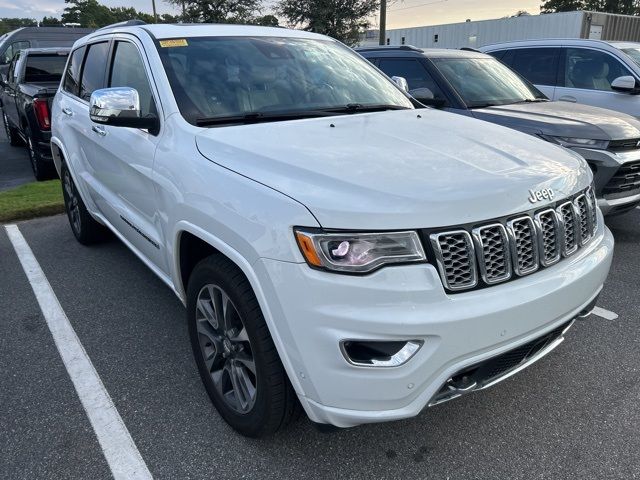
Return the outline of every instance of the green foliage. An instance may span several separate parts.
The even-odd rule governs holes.
[[[40,23],[40,26],[62,26],[62,24],[61,20],[55,17],[49,17],[45,16]]]
[[[541,7],[541,13],[548,13],[572,11],[581,10],[621,14],[636,15],[640,14],[640,0],[546,0]]]
[[[0,35],[14,30],[18,28],[30,26],[37,26],[37,21],[33,19],[27,18],[0,18]]]
[[[184,20],[188,22],[197,23],[253,23],[260,9],[261,0],[166,0],[167,2],[181,7],[184,12]]]
[[[279,26],[279,23],[278,18],[273,15],[266,15],[262,16],[256,17],[253,23],[257,25],[273,27],[275,27]]]
[[[370,24],[369,20],[379,7],[379,0],[279,0],[276,11],[287,20],[290,26],[331,36],[349,45],[355,45],[358,41],[360,32],[367,29]]]

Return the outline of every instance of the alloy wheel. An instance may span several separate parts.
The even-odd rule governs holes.
[[[237,309],[230,298],[222,288],[213,284],[207,284],[199,292],[196,304],[196,321],[200,351],[206,367],[217,392],[226,405],[236,412],[242,414],[250,412],[255,403],[257,391],[256,365],[245,326]]]
[[[78,199],[77,193],[69,172],[68,169],[65,169],[63,184],[66,198],[67,198],[67,209],[72,227],[76,233],[80,233],[81,229],[80,209]]]

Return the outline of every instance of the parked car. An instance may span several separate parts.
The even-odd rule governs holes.
[[[596,40],[578,39],[552,39],[511,42],[485,46],[479,49],[496,57],[526,78],[544,93],[549,99],[581,103],[623,112],[636,117],[640,117],[640,66],[626,53],[614,43]]]
[[[591,311],[608,273],[614,241],[595,202],[590,168],[579,155],[513,130],[438,110],[414,110],[415,101],[356,53],[331,38],[304,31],[239,25],[121,25],[103,29],[74,44],[66,74],[54,101],[52,147],[73,235],[84,245],[98,240],[106,225],[185,303],[193,353],[205,388],[224,420],[245,436],[263,436],[287,425],[301,406],[314,423],[341,427],[412,417],[427,407],[494,384],[536,361],[559,344],[575,318]]]
[[[64,71],[69,49],[59,48],[42,48],[38,49],[26,49],[16,53],[9,65],[8,76],[2,75],[0,101],[3,121],[7,136],[11,145],[16,146],[26,143],[34,175],[38,181],[48,179],[56,174],[50,147],[51,129],[50,107]]]
[[[71,47],[76,40],[94,31],[94,29],[84,28],[54,27],[24,27],[6,33],[0,36],[0,74],[7,73],[9,63],[16,53],[21,50],[29,48],[60,47]]]
[[[605,215],[623,213],[632,209],[640,203],[640,122],[633,117],[610,110],[564,102],[550,102],[539,90],[491,56],[469,50],[433,49],[422,50],[409,46],[394,47],[365,47],[356,50],[388,75],[405,78],[414,97],[426,104],[449,111],[513,128],[574,150],[586,159],[594,173],[596,193],[600,207]]]

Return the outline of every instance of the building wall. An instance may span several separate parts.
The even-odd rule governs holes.
[[[640,17],[608,14],[592,12],[586,12],[585,22],[587,27],[595,25],[602,25],[602,40],[640,41]],[[585,39],[589,36],[585,34]]]
[[[524,16],[518,17],[442,25],[388,30],[387,35],[390,45],[398,45],[406,44],[422,48],[436,47],[443,48],[457,48],[468,47],[475,48],[494,43],[525,39],[556,38],[580,38],[583,30],[583,19],[586,12],[568,12],[564,13]],[[377,39],[370,36],[364,44],[377,43]]]

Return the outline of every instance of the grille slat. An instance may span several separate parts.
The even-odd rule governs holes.
[[[586,245],[595,234],[597,227],[597,204],[593,188],[590,187],[572,199],[559,203],[555,207],[510,219],[498,221],[468,229],[462,228],[428,235],[445,288],[455,292],[507,281],[514,277],[528,275],[543,267],[548,267],[577,251],[579,247]]]
[[[631,195],[640,192],[640,161],[624,164],[617,170],[615,174],[604,187],[602,193],[605,198],[616,198],[622,196]]]

